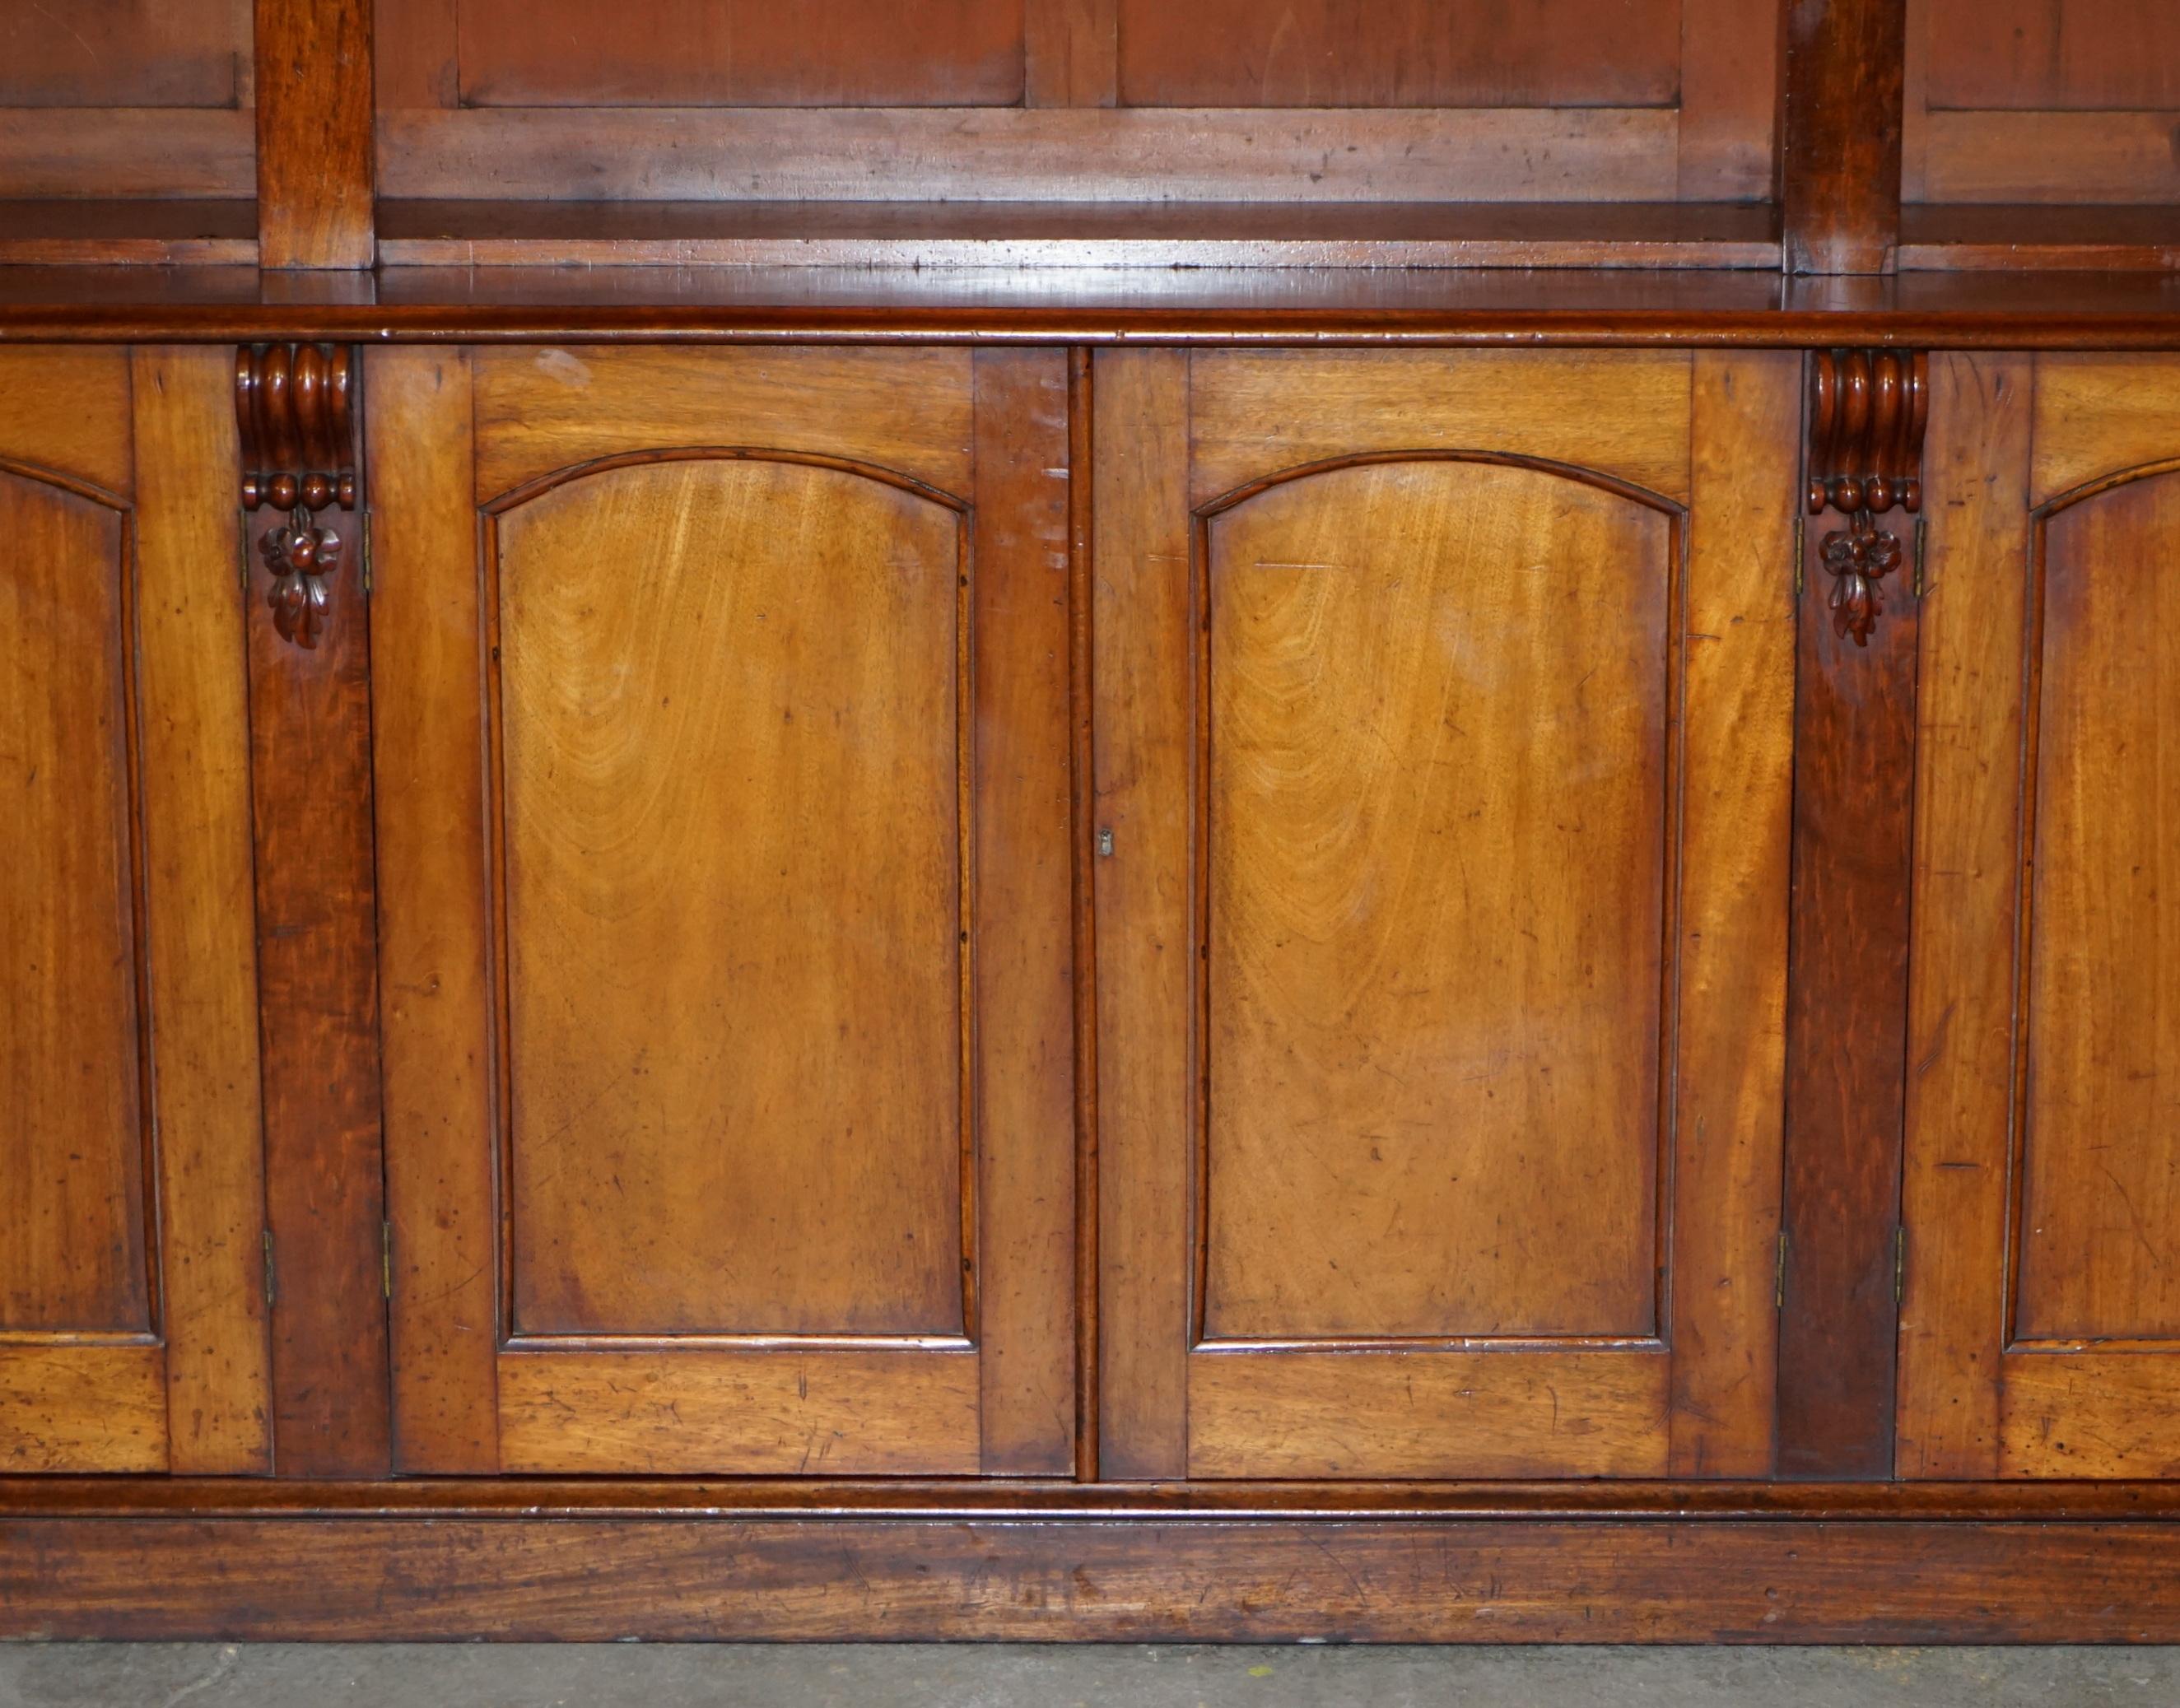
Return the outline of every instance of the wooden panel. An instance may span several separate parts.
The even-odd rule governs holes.
[[[7,1237],[0,1241],[0,1331],[150,1331],[156,1306],[147,1266],[146,1083],[141,1047],[136,824],[132,571],[123,515],[107,504],[14,470],[0,469],[0,652],[10,663],[0,683],[0,754],[11,805],[0,826],[0,1002],[9,1019],[0,1041],[0,1204],[5,1204]],[[102,376],[94,366],[42,399],[60,413]],[[14,364],[0,371],[0,383],[14,383]]]
[[[2026,497],[2029,503],[2040,506],[2102,479],[2180,456],[2180,437],[2173,425],[2180,417],[2180,377],[2165,365],[2106,355],[2045,354],[2037,358],[2034,399],[2034,453]]]
[[[1024,0],[1025,104],[1030,107],[1113,107],[1118,102],[1118,0]]]
[[[247,198],[256,189],[256,121],[250,112],[210,109],[105,108],[0,108],[0,194],[24,197],[128,197]]]
[[[1787,951],[1786,895],[1790,859],[1795,618],[1791,562],[1793,529],[1779,499],[1797,474],[1802,363],[1796,354],[1698,352],[1693,358],[1692,508],[1684,672],[1681,856],[1685,873],[1678,930],[1677,1149],[1672,1182],[1671,1465],[1676,1475],[1762,1475],[1771,1469],[1777,1327],[1775,1296],[1763,1283],[1779,1229]]]
[[[1457,184],[1464,200],[1484,201],[1671,200],[1678,183],[1678,119],[1670,108],[1599,107],[1495,109],[1258,109],[547,108],[388,111],[380,115],[380,191],[389,197],[621,200],[1144,201],[1164,200],[1434,201]],[[7,160],[7,129],[0,124],[0,162]]]
[[[167,1391],[162,1350],[157,1344],[102,1343],[0,1343],[0,1470],[14,1472],[156,1472],[167,1470]]]
[[[1737,3],[1739,0],[1683,0],[1681,10],[1677,194],[1683,202],[1711,200],[1775,202],[1778,197],[1780,127],[1785,19],[1783,8]]]
[[[791,445],[801,453],[856,460],[898,470],[955,495],[966,492],[970,480],[973,427],[967,353],[944,351],[824,351],[651,349],[637,347],[610,351],[551,349],[482,353],[476,360],[477,497],[494,497],[531,479],[584,460],[674,447]]]
[[[2180,1363],[2170,1344],[2154,1351],[2012,1353],[2006,1358],[1998,1420],[2001,1466],[2009,1475],[2093,1479],[2172,1478],[2180,1475],[2180,1442],[2174,1439],[2172,1420],[2180,1385]]]
[[[237,549],[229,486],[237,464],[231,355],[216,348],[140,349],[132,353],[135,446],[140,462],[137,552],[146,847],[147,993],[157,1028],[152,1094],[157,1128],[170,1467],[178,1472],[261,1474],[271,1469],[270,1369],[263,1285],[264,1181],[253,923],[245,595],[233,577],[208,572]]]
[[[1935,108],[2073,110],[2180,107],[2180,14],[2164,0],[1921,0],[1933,40],[1942,46],[1930,61],[1929,102]]]
[[[1433,1350],[1368,1355],[1342,1352],[1200,1354],[1189,1360],[1190,1475],[1202,1477],[1644,1476],[1661,1474],[1666,1460],[1670,1359],[1660,1351],[1620,1356],[1495,1350],[1465,1353]]]
[[[943,1333],[962,1331],[963,1008],[956,645],[962,645],[956,513],[899,486],[810,464],[707,459],[626,466],[556,486],[498,521],[499,741],[504,752],[515,1323],[526,1332]]]
[[[1190,1332],[1192,1063],[1193,822],[1186,805],[1195,791],[1192,732],[1191,557],[1188,516],[1189,356],[1180,351],[1100,353],[1095,365],[1094,819],[1098,854],[1093,865],[1098,938],[1099,1469],[1108,1478],[1183,1475],[1186,1459],[1186,1351]]]
[[[1852,1643],[2172,1641],[2180,1632],[2180,1531],[2168,1520],[2052,1523],[1652,1518],[1630,1522],[1417,1519],[1187,1520],[1161,1513],[1066,1522],[776,1518],[731,1524],[608,1514],[580,1522],[498,1513],[420,1522],[412,1515],[224,1521],[168,1513],[124,1524],[102,1518],[18,1519],[0,1525],[0,1629],[12,1636],[240,1640],[854,1639]]]
[[[0,107],[231,107],[250,104],[252,63],[250,0],[71,0],[62,14],[35,0],[14,0],[0,8]]]
[[[1682,3],[1673,0],[1490,0],[1483,4],[1449,5],[1442,0],[1298,0],[1273,8],[1246,0],[1203,0],[1184,8],[1154,0],[1119,0],[1120,102],[1130,107],[1551,107],[1671,105],[1678,91]]]
[[[372,50],[372,0],[254,0],[259,69],[256,124],[260,265],[266,268],[368,268],[375,260],[373,220],[375,156]]]
[[[257,540],[281,519],[268,508],[247,530],[252,590],[248,638],[256,920],[268,1226],[276,1246],[272,1321],[276,1468],[284,1476],[383,1475],[390,1464],[372,808],[368,626],[358,552],[350,551],[328,577],[331,613],[317,649],[303,649],[279,637],[263,602],[266,584]],[[339,515],[351,535],[356,519]]]
[[[2061,203],[2170,203],[2180,200],[2180,158],[2173,154],[2172,136],[2180,113],[2168,110],[2121,113],[1932,113],[1924,119],[1925,158],[1921,195],[1930,202]]]
[[[2180,1334],[2180,1279],[2169,1272],[2168,1245],[2180,1226],[2180,1143],[2171,1086],[2180,1078],[2180,927],[2166,898],[2180,892],[2180,773],[2172,765],[2180,731],[2180,475],[2167,474],[2127,484],[2062,510],[2045,527],[2040,612],[2040,692],[2035,733],[2024,1078],[2022,1204],[2014,1333],[2023,1338],[2172,1338]]]
[[[664,1359],[653,1353],[523,1352],[504,1357],[499,1369],[503,1459],[509,1472],[624,1472],[634,1465],[663,1475],[712,1471],[725,1465],[751,1475],[968,1475],[979,1469],[977,1359],[965,1352],[685,1350]]]
[[[470,356],[464,351],[426,349],[372,352],[366,373],[372,404],[366,417],[374,507],[387,523],[375,541],[373,757],[381,883],[379,926],[388,1201],[391,1249],[395,1466],[443,1474],[498,1469],[494,1357],[498,1335],[499,1227],[494,1212],[493,1090],[486,1016],[491,1010],[482,611],[477,596]]]
[[[133,487],[133,435],[127,352],[118,349],[76,349],[51,346],[12,346],[4,352],[0,392],[0,458],[124,497]],[[66,408],[55,408],[58,398],[66,398]]]
[[[972,960],[976,1017],[978,1249],[983,1467],[988,1474],[1066,1473],[1073,1470],[1076,1403],[1074,949],[1071,942],[1071,718],[1067,665],[1071,610],[1069,384],[1063,352],[985,350],[975,355],[977,504],[974,518],[976,885]]]
[[[1913,750],[1919,613],[1909,563],[1885,582],[1882,613],[1866,647],[1835,630],[1829,606],[1833,582],[1821,568],[1823,538],[1842,524],[1830,512],[1803,519],[1796,693],[1791,986],[1787,997],[1786,1123],[1779,1359],[1779,1469],[1789,1475],[1828,1477],[1883,1475],[1891,1464],[1900,1192],[1912,845],[1913,766],[1886,760]],[[1895,512],[1885,522],[1909,555],[1915,548],[1913,521]]]
[[[1594,470],[1675,500],[1687,497],[1689,369],[1686,360],[1570,352],[1472,353],[1412,352],[1396,362],[1358,361],[1340,352],[1277,351],[1223,356],[1219,386],[1198,399],[1192,420],[1192,498],[1199,504],[1268,474],[1266,440],[1274,437],[1282,468],[1391,451],[1462,451],[1512,453]]]
[[[1654,1334],[1660,945],[1665,843],[1659,833],[1666,783],[1665,599],[1673,530],[1667,517],[1617,494],[1533,469],[1411,461],[1346,468],[1284,483],[1214,517],[1208,528],[1207,1154],[1205,1334],[1214,1338]],[[1458,1430],[1438,1450],[1458,1464]]]
[[[467,107],[614,105],[669,107],[1014,106],[1023,97],[1023,0],[809,0],[790,8],[753,0],[646,0],[611,8],[570,0],[444,0],[458,15],[460,104]]]
[[[1903,1216],[1911,1245],[1900,1315],[1896,1467],[1902,1476],[1995,1476],[2000,1467],[1998,1409],[2012,1167],[2007,1133],[2013,1084],[2015,976],[2012,939],[2017,913],[2029,479],[2034,376],[2030,358],[1937,354],[1930,360],[1932,404],[1924,462],[1926,531],[1919,686]]]

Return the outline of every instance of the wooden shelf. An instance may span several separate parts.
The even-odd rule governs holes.
[[[379,253],[382,265],[922,267],[1693,268],[1776,269],[1780,254],[1775,211],[1766,205],[1617,203],[1467,204],[1017,203],[1014,202],[391,201],[378,208]]]
[[[2034,206],[1924,204],[1903,207],[1897,265],[1903,270],[1984,271],[2048,270],[2104,272],[2180,270],[2180,206]]]
[[[170,199],[0,200],[0,264],[53,266],[95,265],[255,265],[258,259],[256,204],[251,200]]]

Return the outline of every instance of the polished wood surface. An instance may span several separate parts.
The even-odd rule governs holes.
[[[1071,1461],[1072,1136],[1065,374],[1057,355],[549,351],[386,364],[388,383],[435,423],[421,448],[396,450],[381,524],[416,520],[438,559],[411,554],[378,596],[387,619],[420,647],[384,683],[427,698],[380,752],[388,911],[423,910],[390,939],[389,1168],[399,1222],[395,1320],[423,1355],[398,1403],[424,1428],[401,1452],[417,1469],[834,1470],[1057,1469]],[[480,741],[438,750],[440,708]]]
[[[2170,1035],[2156,875],[2171,814],[2155,759],[2165,704],[2156,576],[2174,521],[2170,476],[2180,387],[2169,363],[2062,359],[1996,369],[1959,387],[1964,442],[1981,505],[1941,539],[1955,614],[1929,643],[1960,733],[1932,745],[1923,788],[1914,1043],[1940,1074],[1910,1106],[1911,1238],[1902,1391],[1902,1469],[1924,1475],[2171,1475],[2171,1311],[2158,1257],[2174,1212],[2162,1189],[2164,1136],[2154,1089]]]
[[[1786,0],[1786,36],[1781,185],[1788,272],[1802,274],[1873,274],[1893,271],[1901,201],[1906,17],[1902,0]]]
[[[260,263],[268,268],[358,268],[374,262],[375,157],[372,54],[372,0],[254,0],[256,41],[260,68],[256,87],[256,171]]]
[[[173,1513],[127,1523],[59,1518],[0,1523],[0,1631],[55,1638],[372,1639],[388,1632],[439,1639],[1005,1639],[1030,1640],[1924,1642],[1939,1631],[1982,1642],[2166,1641],[2180,1628],[2171,1522],[2033,1523],[1767,1520],[1207,1522],[1148,1518],[1057,1522],[641,1519],[263,1519],[214,1523]]]
[[[1775,1205],[1776,1076],[1748,1082],[1709,982],[1683,980],[1674,904],[1694,904],[1743,934],[1759,991],[1783,977],[1786,702],[1737,700],[1768,859],[1690,866],[1679,834],[1687,752],[1672,727],[1726,733],[1720,710],[1687,706],[1682,539],[1691,482],[1691,369],[1681,358],[1446,356],[1428,360],[1301,354],[1100,358],[1098,761],[1101,1120],[1104,1462],[1109,1474],[1232,1475],[1642,1475],[1672,1463],[1674,1366],[1689,1367],[1688,1393],[1741,1394],[1720,1430],[1731,1462],[1769,1455],[1769,1350],[1720,1340],[1668,1351],[1661,1313],[1674,1239],[1701,1238],[1713,1289],[1761,1297],[1771,1254],[1738,1230]],[[1721,1116],[1753,1090],[1719,1169],[1662,1090],[1669,1002],[1693,1052],[1741,1083],[1706,1092]],[[1707,616],[1776,615],[1741,567],[1784,566],[1781,544],[1748,556],[1720,542],[1698,557]],[[1792,365],[1762,358],[1736,375],[1762,420],[1792,409]],[[1669,1224],[1660,1196],[1679,1146],[1698,1186]],[[1711,788],[1723,755],[1707,748],[1698,761]],[[1711,488],[1736,522],[1748,500]]]
[[[225,365],[215,352],[10,352],[0,356],[0,607],[11,667],[4,717],[17,804],[0,836],[11,882],[0,903],[0,971],[11,1021],[0,1066],[0,1459],[19,1471],[251,1471],[267,1468],[267,1382],[259,1245],[263,1221],[249,916],[250,850],[239,597],[229,575],[193,585],[210,538],[214,564],[232,561],[218,475],[234,455]]]

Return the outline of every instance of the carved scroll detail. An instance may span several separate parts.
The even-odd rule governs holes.
[[[1929,406],[1926,354],[1915,352],[1838,349],[1812,354],[1806,507],[1813,516],[1831,508],[1847,520],[1847,528],[1826,533],[1820,544],[1820,560],[1834,581],[1830,603],[1836,634],[1865,647],[1884,607],[1880,590],[1882,579],[1900,567],[1905,555],[1898,536],[1876,526],[1873,519],[1897,508],[1913,514],[1921,511],[1921,460]]]
[[[333,506],[353,511],[356,503],[353,354],[347,349],[325,345],[274,343],[243,347],[236,353],[235,399],[242,462],[240,502],[245,512],[269,505],[289,513],[287,521],[261,535],[258,548],[274,579],[267,597],[277,629],[284,638],[306,648],[316,647],[331,609],[328,579],[339,565],[343,546],[339,532],[317,525],[315,513]]]

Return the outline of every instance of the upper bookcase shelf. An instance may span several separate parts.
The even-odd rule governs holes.
[[[577,263],[1731,267],[1843,272],[2017,266],[2171,268],[2180,255],[2180,8],[2171,0],[0,0],[0,261],[259,262],[269,267]]]

